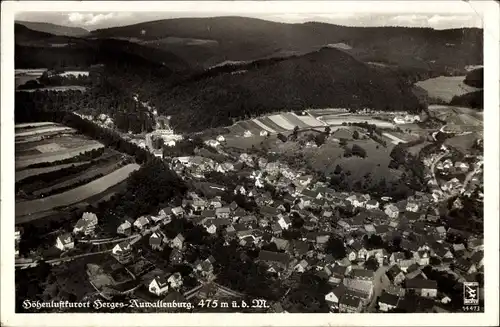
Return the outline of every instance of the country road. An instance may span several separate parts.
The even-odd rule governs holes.
[[[374,312],[378,297],[382,294],[382,291],[389,285],[385,285],[384,282],[383,277],[386,272],[389,268],[389,266],[380,266],[375,273],[374,277],[373,286],[374,284],[372,300],[366,309],[366,312]]]

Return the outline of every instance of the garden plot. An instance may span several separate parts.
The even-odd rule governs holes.
[[[26,131],[22,131],[15,134],[16,138],[21,137],[31,136],[40,134],[58,132],[64,132],[74,130],[72,128],[64,126],[43,126],[31,129],[30,129]]]
[[[258,120],[263,124],[274,130],[279,133],[287,132],[288,130],[285,129],[280,126],[274,122],[268,117],[263,117],[256,120]]]
[[[249,131],[253,134],[259,135],[262,130],[262,128],[257,124],[251,120],[249,121],[242,121],[238,122],[238,126],[239,124],[245,131]]]
[[[291,113],[283,113],[281,116],[285,119],[291,124],[295,126],[297,126],[301,129],[311,127],[311,126],[307,124],[303,121],[298,118],[295,114]]]
[[[306,116],[296,116],[298,119],[307,125],[311,127],[316,127],[325,125],[324,123],[313,117],[308,115],[304,115]]]
[[[282,128],[286,130],[292,130],[296,127],[288,121],[284,116],[280,114],[281,115],[274,115],[268,116],[269,119]]]
[[[17,124],[15,125],[15,129],[32,128],[34,128],[46,126],[50,126],[57,125],[56,123],[52,122],[33,122],[29,123],[25,123]]]
[[[68,150],[60,151],[61,152],[46,153],[38,155],[33,155],[16,158],[15,162],[15,166],[16,170],[21,169],[27,167],[31,165],[42,163],[48,163],[68,159],[77,156],[82,153],[91,151],[99,149],[104,147],[104,145],[98,143],[96,144],[91,144]]]
[[[16,203],[16,216],[23,216],[45,211],[51,210],[55,208],[64,207],[83,201],[90,197],[103,192],[107,189],[123,181],[133,172],[139,169],[141,165],[135,164],[129,164],[109,174],[91,182],[63,193],[35,200]]]
[[[253,119],[252,121],[259,126],[264,130],[270,133],[276,134],[277,132],[273,129],[264,124],[257,119]]]

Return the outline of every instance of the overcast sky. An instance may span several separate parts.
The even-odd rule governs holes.
[[[469,12],[462,12],[450,14],[442,13],[397,13],[386,14],[380,13],[376,14],[362,13],[330,13],[326,14],[304,13],[279,13],[269,14],[244,11],[239,13],[234,11],[216,12],[100,12],[24,12],[16,14],[16,20],[21,20],[37,22],[47,22],[55,24],[78,27],[82,27],[88,30],[128,25],[154,20],[184,17],[242,16],[289,23],[300,23],[310,21],[316,21],[349,26],[398,26],[421,27],[431,27],[437,29],[442,29],[466,27],[482,27],[482,19],[472,8]]]

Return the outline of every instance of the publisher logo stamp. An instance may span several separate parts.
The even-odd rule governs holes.
[[[479,284],[476,282],[465,282],[463,285],[463,304],[466,305],[472,306],[477,305],[479,305]]]

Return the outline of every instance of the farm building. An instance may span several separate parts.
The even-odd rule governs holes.
[[[127,236],[131,234],[131,231],[132,225],[127,219],[126,221],[119,225],[117,229],[117,232],[118,234],[127,235]]]
[[[98,220],[97,216],[93,213],[89,212],[84,212],[81,219],[79,219],[74,228],[73,230],[73,234],[82,233],[85,235],[89,235],[93,234],[95,230],[95,226],[98,224]]]
[[[156,276],[149,284],[148,288],[150,292],[158,296],[160,296],[164,294],[168,291],[169,285],[166,278],[163,276]]]
[[[56,244],[55,246],[62,251],[64,251],[75,248],[74,247],[74,241],[70,233],[65,233],[63,234],[58,236],[56,240]]]
[[[125,263],[130,261],[132,257],[132,248],[130,242],[126,240],[114,246],[112,250],[112,254],[120,263]]]
[[[145,216],[140,216],[134,223],[134,225],[137,229],[142,230],[149,224],[149,221],[147,217]]]

